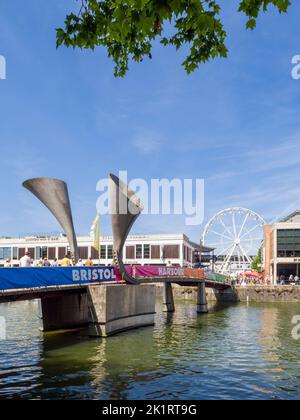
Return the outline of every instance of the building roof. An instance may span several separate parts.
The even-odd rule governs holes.
[[[214,251],[216,249],[214,248],[202,245],[201,246],[198,244],[192,241],[190,241],[190,243],[194,248],[195,249],[198,251],[200,251],[200,248],[201,248],[201,254],[202,253],[209,253]]]
[[[40,236],[28,236],[15,238],[11,237],[0,237],[0,246],[23,246],[31,244],[43,245],[54,244],[59,244],[61,243],[63,247],[68,241],[67,237],[62,234],[54,236]],[[194,244],[185,234],[181,233],[174,234],[133,234],[128,236],[126,242],[129,243],[140,241],[144,243],[147,241],[150,243],[169,243],[173,241],[183,241],[192,247],[194,247]],[[92,243],[92,237],[87,235],[85,236],[77,235],[77,239],[79,244],[86,243]],[[100,243],[112,243],[113,239],[112,236],[106,235],[108,236],[100,236]]]
[[[297,210],[292,213],[284,218],[285,219],[280,220],[280,223],[287,223],[300,222],[300,210]]]

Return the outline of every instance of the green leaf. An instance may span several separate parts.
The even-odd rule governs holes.
[[[106,48],[108,56],[115,64],[115,77],[124,77],[128,70],[130,60],[138,62],[152,58],[152,49],[154,42],[159,41],[164,47],[171,45],[177,49],[188,48],[187,58],[182,63],[188,74],[196,70],[200,64],[219,57],[227,58],[227,49],[225,43],[227,35],[219,16],[221,9],[219,1],[209,0],[82,0],[83,6],[78,14],[70,13],[66,18],[64,28],[56,29],[56,41],[57,47],[64,45],[69,47],[93,50],[98,47]],[[269,6],[273,6],[281,13],[285,13],[291,4],[291,0],[240,0],[238,10],[248,17],[246,27],[253,30],[256,25],[257,19],[261,11],[266,12]]]

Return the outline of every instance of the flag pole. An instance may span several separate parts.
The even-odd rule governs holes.
[[[100,215],[98,212],[98,218],[99,216],[98,221],[98,252],[99,262],[99,266],[101,265],[100,244]]]

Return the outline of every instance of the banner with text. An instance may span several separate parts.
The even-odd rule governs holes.
[[[54,286],[58,286],[80,284],[84,284],[96,282],[105,282],[116,281],[116,275],[113,267],[54,267],[32,268],[0,268],[0,290],[10,290],[32,288]]]

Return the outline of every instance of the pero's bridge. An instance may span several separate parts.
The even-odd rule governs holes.
[[[171,313],[175,310],[172,287],[172,283],[184,286],[198,286],[197,313],[207,313],[206,286],[220,291],[232,287],[225,277],[195,269],[186,269],[177,267],[125,266],[123,262],[123,248],[131,228],[143,209],[140,199],[121,181],[111,174],[109,179],[110,209],[113,235],[114,267],[19,268],[0,269],[0,303],[21,300],[40,299],[43,327],[45,331],[76,327],[89,324],[91,335],[104,336],[124,330],[153,324],[155,311],[155,283],[162,283],[164,292],[163,296],[164,310]],[[56,218],[63,228],[69,241],[70,247],[74,260],[78,261],[78,249],[67,186],[63,181],[46,178],[37,178],[23,182],[24,186],[43,202]]]
[[[164,311],[172,313],[175,309],[172,288],[172,283],[182,286],[198,286],[197,312],[202,313],[207,313],[206,286],[221,292],[231,286],[224,279],[218,278],[212,273],[206,274],[201,270],[175,268],[138,266],[136,267],[125,267],[131,275],[133,271],[139,284],[129,285],[123,280],[119,272],[113,267],[96,267],[88,268],[84,267],[42,268],[4,268],[0,270],[0,303],[39,299],[42,325],[43,331],[49,331],[82,327],[89,324],[90,336],[105,336],[128,329],[153,324],[155,311],[155,288],[153,284],[162,283],[164,292]]]

